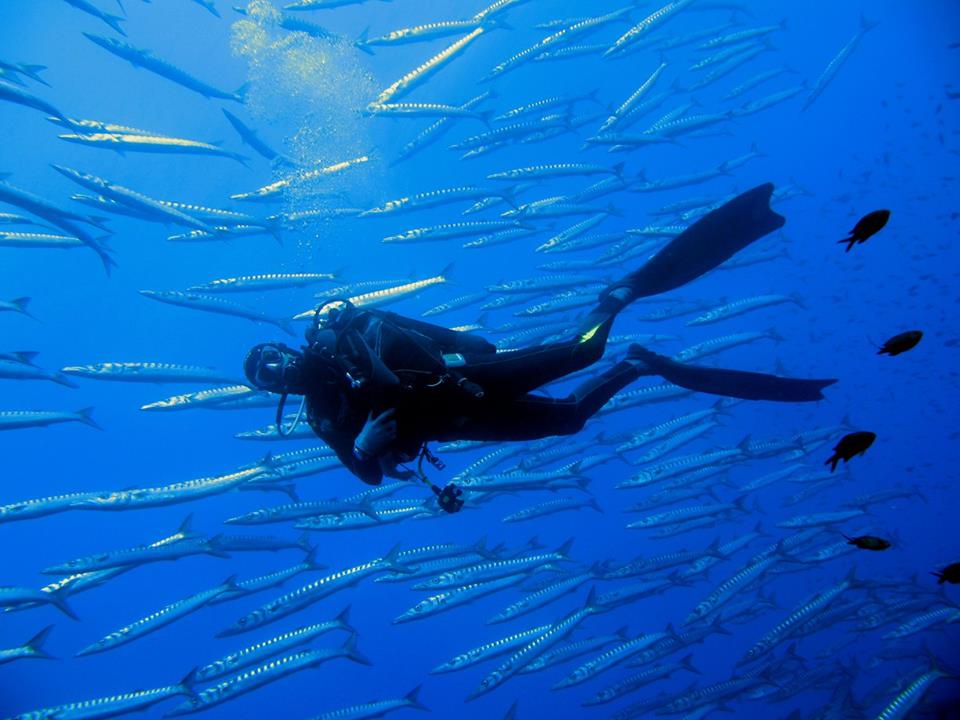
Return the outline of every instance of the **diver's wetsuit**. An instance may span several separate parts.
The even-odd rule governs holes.
[[[390,381],[362,390],[316,385],[307,394],[308,421],[319,436],[332,447],[345,466],[367,483],[379,484],[384,471],[378,458],[360,459],[353,453],[354,443],[370,412],[376,414],[389,407],[396,408],[397,436],[390,448],[400,462],[416,458],[424,441],[485,440],[514,441],[577,433],[589,418],[617,392],[642,374],[640,365],[625,360],[579,386],[570,396],[558,400],[530,393],[537,388],[590,365],[601,359],[615,312],[602,319],[587,339],[577,336],[568,341],[525,349],[498,353],[493,345],[480,338],[388,313],[360,310],[351,325],[363,330],[356,335],[397,373],[399,386]],[[449,370],[442,361],[443,354],[460,354],[463,364]],[[456,384],[463,378],[473,384],[465,387]]]
[[[357,311],[326,354],[351,366],[337,377],[324,376],[325,362],[312,363],[322,355],[317,338],[305,353],[302,389],[307,398],[308,420],[316,433],[332,447],[344,465],[365,482],[378,485],[384,473],[396,475],[396,465],[416,458],[425,442],[433,440],[523,440],[574,433],[617,392],[641,375],[660,375],[672,383],[692,390],[746,399],[798,402],[822,400],[822,389],[836,381],[798,379],[677,363],[639,347],[632,347],[625,360],[579,386],[570,396],[557,400],[531,393],[537,388],[589,366],[601,358],[614,317],[632,300],[673,290],[713,269],[756,240],[781,227],[785,220],[768,207],[774,187],[768,183],[747,191],[696,221],[639,269],[624,276],[602,292],[599,302],[570,340],[522,350],[497,353],[494,346],[482,338],[380,311]],[[354,455],[354,444],[369,416],[395,408],[396,438],[379,458]],[[444,363],[443,355],[461,355],[457,363]],[[350,384],[344,378],[364,380]]]

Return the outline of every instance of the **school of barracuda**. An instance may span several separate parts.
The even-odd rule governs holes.
[[[511,696],[511,679],[537,673],[540,693],[565,693],[572,717],[707,717],[726,711],[741,717],[801,717],[783,703],[818,692],[822,709],[803,718],[906,717],[948,668],[925,656],[916,640],[960,620],[960,609],[931,582],[858,576],[845,537],[869,531],[874,503],[922,500],[909,486],[862,488],[824,506],[821,498],[849,485],[852,473],[823,470],[824,449],[853,427],[849,420],[773,438],[762,431],[722,448],[709,438],[742,403],[703,399],[677,386],[645,384],[613,398],[582,436],[505,446],[462,442],[437,447],[472,506],[494,514],[498,499],[530,497],[523,508],[500,514],[504,523],[525,523],[534,535],[540,517],[604,512],[607,522],[625,524],[644,541],[641,554],[581,551],[573,538],[556,546],[503,544],[493,523],[484,538],[465,538],[413,483],[392,483],[333,496],[319,484],[345,473],[326,446],[289,443],[314,437],[305,422],[284,439],[273,422],[235,435],[270,447],[258,461],[210,467],[208,476],[126,488],[100,487],[79,473],[73,493],[31,498],[24,486],[6,483],[0,501],[0,525],[70,513],[112,513],[198,502],[233,491],[267,492],[262,508],[221,520],[226,524],[287,526],[283,536],[198,530],[189,517],[168,537],[103,535],[103,551],[40,569],[52,579],[43,587],[0,587],[2,610],[32,612],[46,605],[73,619],[81,592],[110,593],[110,580],[135,569],[205,555],[223,559],[225,569],[211,584],[165,604],[144,594],[107,635],[66,651],[81,657],[135,643],[149,653],[148,635],[192,613],[204,612],[224,647],[223,657],[197,657],[184,648],[182,667],[157,667],[153,689],[111,688],[109,678],[90,679],[92,696],[40,709],[3,707],[15,718],[104,718],[162,705],[166,716],[196,713],[228,702],[234,717],[246,717],[241,696],[295,673],[333,663],[377,664],[382,659],[349,617],[350,600],[372,582],[396,586],[392,623],[442,624],[461,607],[495,594],[501,609],[489,617],[488,641],[419,670],[423,683],[404,697],[359,696],[352,707],[333,707],[316,695],[317,718],[370,718],[405,709],[428,709],[433,675],[465,672],[473,678],[469,701],[491,693],[509,718],[538,718],[535,695]],[[257,23],[285,37],[348,47],[362,59],[403,44],[430,43],[418,66],[404,67],[357,111],[358,123],[393,117],[401,142],[313,166],[293,157],[244,113],[245,91],[219,89],[164,60],[163,48],[140,47],[136,27],[105,0],[65,0],[62,7],[101,50],[211,100],[211,123],[227,123],[238,135],[229,146],[123,125],[123,117],[80,118],[57,104],[39,66],[0,58],[0,101],[23,122],[51,123],[62,140],[92,149],[84,167],[51,166],[78,187],[71,199],[40,197],[14,177],[0,181],[0,247],[73,249],[94,254],[107,273],[122,272],[124,255],[109,242],[111,215],[177,227],[170,242],[231,244],[249,236],[279,241],[324,223],[365,234],[382,231],[383,244],[433,243],[476,250],[505,243],[543,258],[536,277],[489,278],[451,291],[452,266],[416,277],[369,278],[325,266],[289,273],[254,267],[246,277],[205,277],[182,289],[141,288],[142,296],[168,305],[268,324],[293,336],[323,297],[345,297],[368,308],[414,298],[423,317],[454,315],[469,329],[496,335],[501,350],[561,337],[619,267],[632,267],[732,194],[711,186],[763,153],[743,137],[741,120],[788,102],[803,111],[843,78],[842,69],[874,25],[865,18],[819,76],[804,80],[777,58],[775,38],[789,31],[774,6],[691,0],[583,4],[581,17],[556,17],[545,0],[500,0],[471,14],[443,13],[472,3],[436,3],[436,21],[416,26],[357,28],[352,39],[323,28],[322,17],[367,0],[300,0],[278,8],[261,1],[230,10],[225,1],[193,0],[224,22]],[[104,359],[55,369],[34,352],[0,348],[0,381],[46,380],[63,386],[65,409],[72,388],[95,382],[169,384],[175,393],[141,406],[145,413],[177,413],[258,409],[269,418],[277,398],[244,386],[239,368],[221,371],[194,357],[182,361]],[[684,347],[682,335],[632,332],[611,337],[613,348],[639,341],[673,345],[676,360],[698,360],[742,345],[781,340],[775,329],[749,324],[758,311],[797,312],[802,296],[770,293],[750,297],[657,299],[629,314],[644,323],[679,319],[685,326],[718,325],[714,338]],[[266,160],[245,188],[224,191],[222,208],[152,196],[99,175],[94,148],[121,152],[130,164],[146,153],[251,163],[250,152]],[[481,176],[465,161],[461,186],[417,188],[402,197],[381,197],[368,207],[351,195],[351,175],[371,164],[394,167],[422,153],[448,164],[488,154],[500,159],[502,170]],[[508,104],[504,99],[525,65],[593,61],[636,78],[628,97],[605,97],[589,87]],[[348,567],[324,554],[319,532],[367,530],[429,520],[437,524],[437,543],[420,546],[374,538],[379,552]],[[732,133],[730,159],[669,178],[642,169],[644,148],[655,144],[692,157],[697,138]],[[844,644],[871,633],[894,659],[865,670],[832,651],[812,656],[804,650],[807,637],[842,626]],[[699,674],[696,646],[749,622],[751,647],[744,655],[728,657],[726,678]],[[99,429],[93,410],[1,408],[0,431],[75,422]],[[639,195],[675,190],[643,227],[622,228],[621,208]],[[644,599],[695,586],[702,600],[665,618],[645,613]],[[827,567],[832,581],[811,583],[807,598],[776,595],[778,577]],[[253,578],[228,558],[282,550],[301,555]],[[787,258],[787,239],[779,236],[723,267],[727,270]],[[0,664],[45,657],[52,624],[18,647],[0,650]],[[608,416],[657,402],[666,410],[659,424],[607,426]],[[300,290],[285,315],[270,315],[240,293]],[[661,552],[655,541],[706,529],[715,535]],[[556,155],[552,139],[582,137],[584,158]],[[773,198],[782,212],[806,189],[781,181]],[[783,509],[765,505],[764,487],[796,488]],[[541,146],[542,162],[517,167],[510,149]],[[2,315],[30,315],[29,296],[0,300]],[[621,499],[617,508],[594,497],[590,489],[606,481]],[[502,59],[491,67],[475,63],[473,50],[497,47]],[[656,687],[672,676],[688,676],[688,689],[666,692]],[[444,83],[446,67],[457,65],[474,83]],[[715,106],[701,106],[695,93],[706,88],[724,93]],[[616,615],[617,633],[597,633],[594,618]],[[558,177],[583,183],[570,195],[550,189]],[[672,19],[697,17],[696,31],[672,32]],[[419,220],[418,212],[443,207],[443,222]],[[447,718],[460,710],[433,706]]]

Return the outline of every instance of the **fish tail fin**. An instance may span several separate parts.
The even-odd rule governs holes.
[[[878,25],[880,21],[873,21],[869,19],[863,14],[861,12],[860,21],[860,28],[862,32],[866,32],[872,29]]]
[[[569,552],[573,544],[575,538],[568,538],[555,552],[565,558],[567,558]]]
[[[302,550],[306,553],[310,553],[316,549],[311,545],[309,533],[305,532],[300,535],[297,541],[297,547]]]
[[[290,320],[284,319],[276,319],[271,321],[273,325],[274,324],[288,334],[295,337],[297,333],[296,333]]]
[[[33,319],[37,319],[27,309],[32,299],[32,298],[28,296],[12,299],[11,303],[16,309],[16,311]]]
[[[122,36],[126,37],[127,35],[124,29],[118,24],[126,20],[126,18],[120,16],[104,13],[100,16],[113,30]]]
[[[366,26],[352,43],[354,47],[371,56],[375,54],[367,42],[369,36],[370,26]]]
[[[303,562],[309,570],[314,570],[318,571],[327,569],[327,566],[316,561],[316,556],[317,548],[313,546],[307,553]]]
[[[418,685],[405,695],[403,699],[409,707],[420,710],[426,711],[430,711],[430,709],[422,704],[418,699],[418,695],[423,685]]]
[[[40,72],[47,69],[48,66],[36,64],[19,64],[19,72],[29,77],[33,80],[48,87],[51,87],[49,83],[39,75]]]
[[[79,621],[79,618],[66,601],[68,586],[65,586],[58,590],[50,593],[50,602],[56,606],[60,610],[69,617],[74,620]]]
[[[349,618],[352,606],[348,604],[334,619],[339,625],[340,629],[346,630],[354,636],[358,634],[355,628],[349,623]]]
[[[695,667],[692,663],[692,654],[688,654],[680,660],[680,664],[681,664],[683,668],[695,674],[702,674],[700,670]]]
[[[101,431],[104,429],[100,425],[93,420],[92,415],[94,408],[93,406],[80,409],[76,411],[77,421]]]
[[[450,284],[455,284],[456,282],[453,278],[454,272],[455,262],[448,263],[440,272],[439,276],[442,280],[443,283]]]
[[[357,647],[357,634],[352,634],[345,642],[341,648],[346,657],[360,664],[370,666],[373,664],[366,656],[361,653]]]
[[[51,381],[63,386],[71,388],[75,388],[80,387],[75,383],[67,376],[59,372],[57,372],[49,376]]]
[[[180,680],[177,686],[182,689],[183,693],[192,698],[198,697],[197,696],[193,689],[198,680],[197,678],[198,668],[194,667]]]
[[[602,507],[598,503],[596,498],[592,498],[587,502],[587,506],[593,509],[602,514],[605,512]]]
[[[43,649],[43,645],[54,626],[50,625],[43,629],[27,641],[24,645],[24,649],[28,651],[31,657],[42,659],[57,659],[48,653]]]
[[[406,574],[411,572],[410,568],[400,563],[398,560],[401,544],[399,543],[392,547],[381,559],[381,565],[386,569]]]

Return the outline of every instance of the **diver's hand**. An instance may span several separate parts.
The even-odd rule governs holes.
[[[395,410],[391,407],[374,418],[371,410],[365,424],[355,442],[355,449],[368,456],[376,456],[381,454],[396,437],[396,422],[393,418]]]

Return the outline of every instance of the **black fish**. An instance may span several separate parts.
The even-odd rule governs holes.
[[[868,431],[860,431],[845,435],[833,449],[834,453],[824,464],[831,464],[831,472],[835,471],[836,467],[841,459],[846,463],[855,456],[864,454],[867,449],[872,445],[876,438],[876,434]]]
[[[923,334],[922,331],[916,330],[901,333],[895,336],[886,341],[878,350],[878,354],[887,354],[891,356],[898,355],[911,349],[917,345],[922,338]]]
[[[875,551],[882,551],[890,548],[892,544],[888,541],[882,538],[866,535],[853,538],[844,535],[850,545],[853,545],[860,549]]]
[[[939,572],[933,572],[932,575],[938,577],[938,584],[950,583],[953,584],[960,584],[960,563],[954,563],[949,565]]]
[[[849,252],[856,243],[863,243],[869,238],[883,228],[888,222],[890,215],[890,211],[885,209],[871,212],[860,219],[850,233],[850,237],[837,241],[840,243],[849,243],[845,252]]]
[[[822,389],[835,383],[835,379],[812,380],[790,378],[752,372],[716,368],[680,363],[636,345],[631,345],[628,357],[643,362],[648,373],[659,375],[671,383],[695,391],[751,400],[766,400],[786,402],[804,402],[824,399]]]

